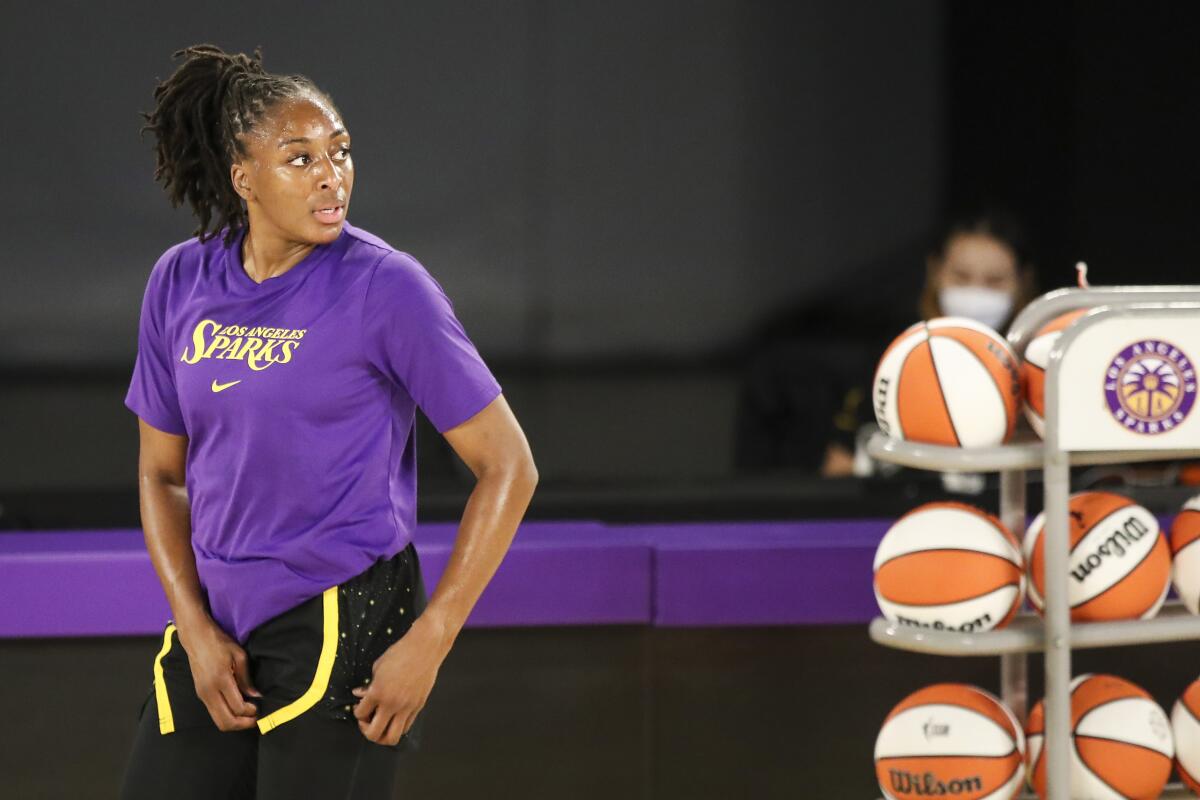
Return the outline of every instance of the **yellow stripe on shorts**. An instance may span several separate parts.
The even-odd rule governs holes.
[[[258,726],[262,734],[266,734],[280,725],[293,719],[308,710],[320,700],[327,690],[338,646],[338,585],[325,590],[323,594],[323,642],[314,678],[311,685],[299,698],[258,721]]]
[[[172,643],[172,638],[176,628],[173,624],[168,624],[164,633],[163,644],[154,661],[153,669],[155,694],[158,711],[160,734],[169,734],[174,732],[174,721],[162,668],[162,660],[170,650]]]

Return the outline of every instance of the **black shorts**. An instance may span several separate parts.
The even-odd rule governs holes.
[[[352,709],[357,700],[350,690],[370,683],[373,662],[408,630],[415,618],[424,610],[427,600],[416,550],[411,544],[389,559],[378,559],[369,569],[253,629],[244,646],[252,683],[264,697],[246,699],[258,705],[258,730],[220,732],[196,692],[188,660],[173,623],[166,624],[160,649],[153,663],[153,681],[139,713],[139,731],[126,775],[124,797],[148,797],[167,789],[180,798],[180,784],[161,767],[190,759],[214,762],[208,765],[192,764],[200,775],[212,775],[215,782],[188,790],[186,797],[245,796],[287,796],[286,788],[306,772],[287,762],[286,753],[301,754],[306,766],[336,781],[339,770],[360,783],[372,771],[361,768],[364,755],[379,774],[394,772],[394,755],[418,747],[422,715],[396,745],[388,747],[367,741],[359,729]],[[285,754],[280,765],[270,769],[287,771],[287,777],[262,774],[263,769],[281,759],[269,758],[259,765],[256,752],[278,737]],[[364,797],[377,796],[382,787],[359,787]],[[323,751],[329,763],[320,765]],[[313,789],[310,777],[303,786]]]

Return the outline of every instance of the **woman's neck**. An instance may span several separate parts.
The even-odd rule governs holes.
[[[283,274],[300,262],[311,252],[315,245],[311,243],[291,241],[281,236],[262,231],[262,226],[251,225],[243,240],[242,247],[242,260],[245,271],[251,279],[260,284],[266,280]]]

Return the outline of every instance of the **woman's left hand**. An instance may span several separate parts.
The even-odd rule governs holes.
[[[395,745],[412,726],[432,690],[438,671],[445,656],[443,637],[436,624],[423,614],[398,641],[389,647],[373,666],[373,675],[368,685],[351,689],[354,695],[360,698],[354,711],[360,730],[367,739],[380,745]]]

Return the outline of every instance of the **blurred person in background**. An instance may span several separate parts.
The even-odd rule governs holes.
[[[1003,335],[1016,314],[1036,296],[1036,276],[1023,227],[1009,214],[992,212],[954,220],[943,230],[926,260],[926,278],[919,302],[920,319],[948,316],[967,317],[992,328]]]
[[[903,327],[887,331],[869,329],[876,337],[839,337],[831,324],[821,340],[776,338],[761,345],[753,355],[743,378],[739,399],[735,456],[738,469],[749,472],[793,468],[831,477],[871,474],[872,464],[862,447],[861,431],[875,422],[869,392],[879,357]],[[1036,296],[1036,275],[1025,229],[1013,215],[997,209],[952,218],[936,235],[925,256],[925,279],[914,307],[922,320],[946,315],[966,317],[1003,332],[1018,312]],[[872,291],[889,291],[881,286]]]

